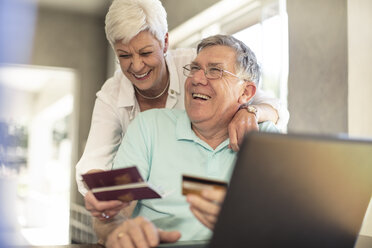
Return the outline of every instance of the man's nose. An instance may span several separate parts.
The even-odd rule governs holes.
[[[194,84],[203,84],[203,85],[207,84],[208,79],[206,78],[205,71],[202,69],[198,70],[200,71],[195,72],[192,78],[193,85]]]

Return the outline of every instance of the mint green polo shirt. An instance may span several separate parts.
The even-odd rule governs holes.
[[[192,175],[214,179],[229,181],[237,153],[228,148],[229,139],[225,140],[214,150],[205,142],[196,136],[191,127],[191,123],[185,110],[171,109],[153,109],[140,113],[130,124],[114,160],[113,168],[117,169],[137,165],[143,178],[153,185],[158,187],[168,194],[164,199],[139,200],[132,217],[143,216],[149,219],[158,227],[165,230],[177,230],[181,232],[181,240],[205,240],[210,238],[212,232],[200,223],[193,215],[189,209],[189,205],[182,194],[181,183],[183,174]],[[269,121],[259,125],[260,131],[277,132],[275,125]]]

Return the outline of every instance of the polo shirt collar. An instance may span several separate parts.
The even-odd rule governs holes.
[[[204,141],[199,138],[192,129],[191,126],[191,122],[185,110],[178,118],[176,124],[176,136],[177,140],[185,140],[192,141],[202,146],[207,149],[212,151],[217,152],[228,146],[229,142],[229,137],[225,140],[214,150]]]
[[[191,127],[191,122],[185,110],[177,119],[176,126],[176,134],[177,140],[190,140],[194,141],[195,139],[199,139],[194,132]]]

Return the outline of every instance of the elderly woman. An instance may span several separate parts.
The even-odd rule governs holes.
[[[114,0],[106,16],[106,32],[107,38],[114,50],[121,68],[115,72],[114,76],[106,81],[102,88],[98,93],[93,113],[90,131],[84,153],[76,167],[76,177],[79,190],[85,197],[86,207],[95,217],[108,218],[115,214],[127,204],[116,201],[102,202],[97,201],[91,193],[86,194],[87,190],[81,178],[81,174],[111,169],[114,157],[130,122],[137,116],[139,112],[155,108],[171,108],[184,109],[184,83],[186,78],[183,74],[183,66],[190,63],[196,56],[196,49],[188,49],[168,50],[169,42],[165,9],[158,0]],[[258,130],[258,122],[271,121],[277,124],[286,124],[288,120],[288,111],[280,105],[278,100],[263,96],[262,92],[258,92],[249,106],[237,111],[229,126],[230,147],[236,151],[245,133],[251,130]]]

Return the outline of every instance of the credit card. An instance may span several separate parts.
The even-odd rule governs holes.
[[[199,177],[192,176],[188,175],[183,175],[182,178],[182,193],[183,195],[192,194],[201,195],[201,191],[205,189],[218,189],[222,190],[227,188],[227,183],[223,181]]]

